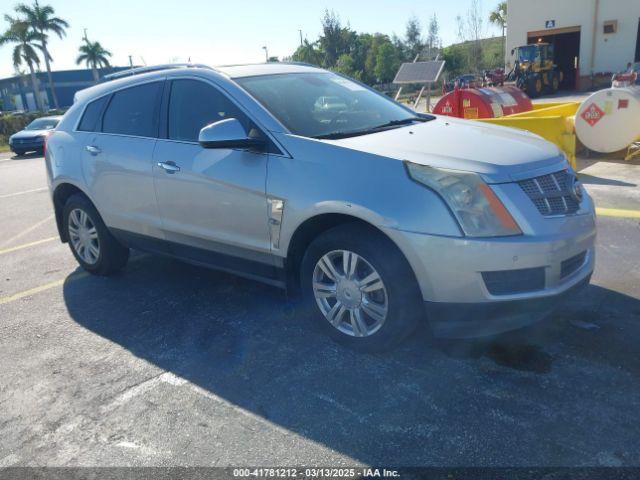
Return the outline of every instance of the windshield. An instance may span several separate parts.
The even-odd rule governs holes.
[[[425,120],[382,95],[346,78],[328,73],[309,73],[281,74],[239,78],[235,80],[255,98],[294,134],[309,137],[342,137],[366,133],[381,126],[394,127],[413,120]]]
[[[531,62],[535,61],[536,50],[535,46],[530,46],[528,47],[520,47],[518,50],[518,60],[521,62]]]
[[[26,125],[25,130],[45,130],[54,129],[60,121],[57,119],[51,119],[41,118],[33,121],[27,126]]]

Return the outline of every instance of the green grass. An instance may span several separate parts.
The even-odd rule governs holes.
[[[0,153],[10,152],[10,149],[8,144],[0,143]]]

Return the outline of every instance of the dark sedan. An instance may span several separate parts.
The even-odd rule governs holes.
[[[42,117],[34,120],[22,130],[12,135],[9,139],[9,145],[11,150],[18,155],[23,155],[28,152],[43,152],[46,137],[56,128],[63,116],[51,116],[49,117]]]

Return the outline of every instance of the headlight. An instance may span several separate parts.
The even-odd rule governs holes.
[[[409,162],[405,162],[410,178],[434,190],[440,194],[453,212],[465,234],[472,237],[488,237],[518,235],[522,233],[518,225],[499,199],[487,184],[483,182],[478,174],[441,169],[421,165]]]

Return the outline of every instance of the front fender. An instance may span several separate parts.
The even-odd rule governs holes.
[[[437,193],[411,180],[408,176],[402,161],[366,153],[302,137],[282,135],[280,139],[294,158],[270,155],[267,182],[267,196],[284,201],[284,210],[280,233],[280,242],[276,254],[285,255],[291,238],[298,227],[309,218],[325,214],[341,214],[355,217],[381,229],[385,228],[445,236],[461,236],[460,230],[446,205]]]

